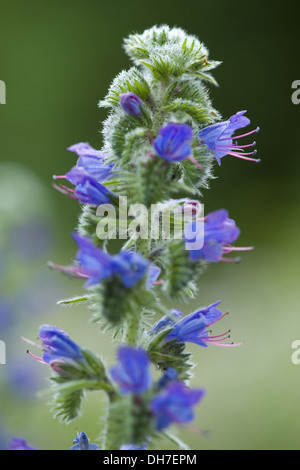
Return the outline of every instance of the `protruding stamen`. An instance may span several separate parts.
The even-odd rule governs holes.
[[[56,176],[58,175],[53,175],[53,179],[66,179],[66,175],[60,175]]]
[[[245,137],[254,133],[258,133],[260,130],[260,129],[258,126],[256,129],[244,134],[236,136],[234,136],[231,138],[238,139],[236,138],[241,138]],[[225,138],[221,139],[218,139],[218,141],[227,141],[231,139],[229,138]]]
[[[250,147],[255,147],[256,145],[256,141],[253,142],[253,143],[245,145],[239,145],[237,141],[235,143],[235,147],[241,148]]]
[[[232,332],[231,331],[229,328],[229,330],[219,335],[210,336],[210,339],[215,339],[223,337],[227,335],[230,335],[228,334]]]
[[[219,343],[225,340],[230,338],[230,335],[226,336],[222,338],[218,339],[210,338],[209,339],[203,338],[203,341],[206,343],[213,343],[213,344],[217,342]]]
[[[252,144],[242,145],[238,145],[238,144],[236,141],[232,146],[224,145],[219,145],[219,143],[216,147],[216,149],[225,151],[228,150],[236,150],[243,151],[244,148],[250,147],[254,147],[256,146],[256,142],[250,143]]]
[[[224,254],[229,253],[233,251],[250,251],[254,249],[254,247],[236,247],[230,246],[226,246],[224,247],[223,248],[223,252]]]
[[[89,278],[89,276],[79,270],[81,269],[74,266],[63,266],[55,264],[51,262],[48,262],[48,267],[51,269],[58,270],[62,272],[62,273],[72,277],[80,278],[81,279],[85,279]]]
[[[254,161],[258,163],[262,160],[258,159],[250,158],[243,155],[254,155],[258,152],[254,151],[254,152],[248,153],[246,153],[242,155],[239,154],[234,152],[229,152],[226,154],[242,159],[250,161]]]
[[[72,193],[76,192],[74,190],[67,187],[63,185],[57,185],[53,183],[52,186],[57,190],[63,194],[68,196],[74,199],[77,199],[75,195]]]
[[[230,347],[234,347],[243,345],[243,343],[228,343],[216,342],[218,341],[214,342],[213,341],[208,344],[216,346]]]
[[[229,312],[225,312],[221,317],[213,321],[206,326],[210,327],[211,326],[222,319],[229,314]]]
[[[41,348],[41,344],[39,344],[29,339],[24,337],[21,335],[18,336],[21,338],[21,339],[29,344],[33,345],[33,346]]]
[[[27,350],[27,353],[31,356],[36,359],[41,363],[43,364],[47,364],[42,358],[35,355],[30,352],[30,350]]]

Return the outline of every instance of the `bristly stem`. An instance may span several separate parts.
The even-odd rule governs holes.
[[[133,311],[128,314],[126,321],[123,337],[123,343],[134,346],[136,346],[138,340],[140,328],[141,316],[141,310],[137,311]],[[148,258],[149,256],[149,239],[137,238],[136,243],[136,250],[145,257]]]
[[[128,344],[126,345],[136,346],[139,335],[140,324],[141,316],[141,312],[130,312],[126,321],[123,337],[123,343]]]

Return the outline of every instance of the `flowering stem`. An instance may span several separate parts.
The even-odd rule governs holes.
[[[126,322],[123,338],[123,343],[134,346],[136,346],[137,342],[140,324],[141,316],[141,312],[131,312]]]
[[[137,311],[131,311],[126,321],[123,338],[123,343],[134,346],[136,346],[139,332],[140,328],[141,314],[141,310]],[[136,247],[137,251],[145,257],[149,257],[149,240],[147,239],[137,238],[136,243]]]

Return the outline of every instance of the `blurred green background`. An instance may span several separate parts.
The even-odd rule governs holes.
[[[52,175],[65,173],[74,163],[74,156],[65,150],[69,145],[85,140],[101,149],[101,124],[107,112],[97,107],[98,100],[103,98],[111,81],[120,70],[131,66],[122,48],[122,39],[132,32],[141,32],[152,25],[165,23],[183,28],[200,38],[210,50],[210,58],[224,61],[214,74],[221,87],[210,87],[211,99],[224,118],[246,108],[254,129],[258,124],[262,130],[256,137],[261,165],[226,157],[215,171],[216,178],[204,195],[205,211],[226,207],[241,229],[240,246],[255,245],[255,252],[244,253],[239,265],[221,264],[211,266],[202,279],[199,296],[187,309],[178,304],[171,307],[185,308],[186,313],[220,299],[224,310],[230,310],[230,315],[214,331],[232,328],[232,340],[245,342],[243,347],[230,349],[192,347],[196,366],[193,384],[207,389],[207,396],[197,410],[197,422],[177,433],[194,449],[298,449],[300,440],[300,367],[292,364],[292,342],[300,338],[299,289],[299,239],[300,231],[299,162],[300,142],[299,137],[300,107],[291,103],[292,81],[300,79],[298,14],[295,2],[279,4],[254,0],[249,4],[233,1],[121,1],[100,2],[91,0],[14,1],[0,0],[0,79],[6,82],[8,103],[0,107],[0,337],[7,345],[7,365],[0,365],[0,447],[5,448],[12,436],[24,437],[32,445],[40,449],[69,449],[77,429],[86,431],[92,442],[97,441],[105,399],[97,394],[88,394],[81,417],[67,426],[53,420],[48,398],[36,398],[37,391],[45,387],[49,371],[26,354],[27,345],[20,340],[19,334],[35,340],[39,324],[50,323],[64,328],[77,343],[88,346],[111,362],[115,355],[109,336],[103,336],[98,327],[90,323],[90,314],[82,307],[62,309],[55,305],[57,300],[82,292],[81,282],[72,281],[46,268],[49,259],[60,264],[68,264],[75,254],[76,247],[70,237],[79,213],[79,204],[51,189]],[[166,442],[161,442],[162,449],[173,448]]]

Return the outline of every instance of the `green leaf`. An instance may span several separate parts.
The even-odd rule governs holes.
[[[209,112],[207,108],[199,107],[198,104],[191,101],[185,100],[179,98],[162,107],[162,111],[175,112],[183,112],[189,115],[196,123],[201,124],[210,123],[214,120],[212,116]]]
[[[56,418],[60,418],[63,421],[69,422],[76,418],[79,415],[83,396],[84,392],[80,389],[75,391],[71,393],[61,394],[56,398],[55,415]]]
[[[68,305],[76,303],[84,302],[88,300],[88,296],[86,295],[85,296],[77,297],[76,297],[69,299],[61,300],[56,303],[59,305]]]

